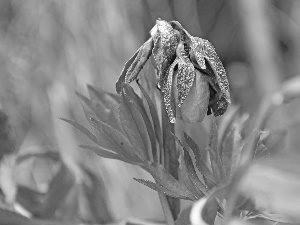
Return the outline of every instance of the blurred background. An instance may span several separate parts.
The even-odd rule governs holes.
[[[113,220],[134,217],[142,219],[163,220],[163,216],[157,193],[132,180],[133,177],[150,179],[149,175],[138,168],[118,161],[103,159],[79,148],[79,144],[88,143],[87,139],[69,125],[61,121],[58,117],[71,118],[88,126],[81,106],[74,91],[87,95],[87,83],[114,93],[115,83],[125,63],[149,36],[149,31],[154,25],[157,18],[179,21],[192,35],[207,39],[212,42],[226,69],[231,89],[233,103],[240,106],[242,111],[250,113],[255,111],[261,99],[277,90],[281,82],[300,73],[300,1],[294,0],[172,0],[71,0],[0,0],[0,107],[8,115],[15,134],[16,148],[21,154],[51,152],[58,153],[62,161],[75,176],[59,208],[52,214],[57,218],[98,222],[109,222]],[[43,157],[34,157],[19,164],[16,181],[18,185],[43,193],[48,191],[48,185],[58,170],[56,160]],[[294,102],[280,111],[280,120],[271,120],[269,125],[281,134],[285,132],[285,149],[292,150],[300,144],[300,106],[299,102]],[[87,206],[94,199],[95,203],[94,208],[99,217],[92,215]],[[85,174],[90,173],[88,181]],[[62,175],[61,180],[68,179]],[[101,193],[94,197],[95,192]]]

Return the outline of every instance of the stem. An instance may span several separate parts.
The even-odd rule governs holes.
[[[175,223],[170,207],[169,203],[167,199],[166,195],[162,194],[163,193],[158,192],[160,201],[165,217],[167,225],[174,225]]]

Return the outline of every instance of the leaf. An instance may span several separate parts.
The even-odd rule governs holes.
[[[120,125],[118,117],[114,114],[112,113],[112,109],[107,108],[103,103],[94,101],[95,100],[91,100],[82,95],[78,93],[76,93],[78,98],[79,98],[82,105],[84,109],[86,115],[91,115],[91,113],[93,117],[95,116],[100,120],[109,124],[113,127],[121,132],[122,132],[121,125]],[[89,117],[91,116],[87,116],[87,118]],[[91,111],[92,113],[89,112]]]
[[[208,146],[207,148],[209,152],[210,160],[213,173],[216,180],[217,184],[220,184],[222,180],[223,176],[222,175],[222,166],[218,149],[218,142],[217,144],[218,139],[218,135],[217,126],[216,122],[215,117],[212,117],[212,122],[209,140]]]
[[[181,196],[183,195],[178,194],[175,192],[173,192],[169,190],[163,186],[156,183],[154,183],[150,181],[142,179],[140,179],[132,178],[136,181],[154,190],[158,192],[160,192],[168,196],[175,198],[186,199],[186,196]]]
[[[141,160],[137,154],[133,149],[132,147],[121,133],[113,128],[109,125],[101,121],[99,121],[93,118],[90,118],[90,123],[92,126],[99,143],[98,145],[105,149],[107,149],[115,152],[124,157],[129,158],[133,161],[136,162],[141,162]]]
[[[203,121],[204,118],[207,113],[209,102],[210,94],[208,82],[207,82],[205,77],[202,73],[197,70],[196,71],[196,75],[195,80],[192,84],[190,91],[182,105],[180,111],[181,109],[182,118],[184,122],[194,123]]]
[[[88,145],[81,145],[78,147],[84,148],[82,149],[87,149],[104,158],[113,159],[119,160],[122,161],[129,163],[134,163],[129,159],[125,157],[112,152],[100,147]]]
[[[120,98],[120,96],[119,95],[107,92],[101,89],[97,89],[90,85],[87,85],[88,90],[91,100],[101,103],[108,109],[113,110],[117,109],[119,104]]]
[[[144,160],[147,159],[151,160],[152,154],[150,147],[150,142],[146,126],[143,117],[137,107],[137,104],[134,104],[124,90],[122,92],[122,97],[119,109],[120,120],[125,134],[134,148],[140,159]]]
[[[148,156],[149,158],[150,156],[153,161],[153,156],[152,152],[156,152],[156,143],[154,131],[151,122],[149,118],[142,100],[134,91],[133,88],[128,85],[125,85],[123,90],[125,95],[124,96],[128,102],[132,103],[133,108],[131,108],[133,114],[135,114],[137,109],[142,117],[142,118],[139,122],[137,117],[132,118],[135,119],[137,124],[141,124],[144,123],[146,127],[146,129],[140,131],[144,139],[143,140],[146,145],[147,148],[146,148]],[[149,145],[149,140],[151,145],[150,147]]]
[[[210,181],[210,182],[214,183],[216,182],[214,176],[206,164],[205,160],[202,157],[200,153],[200,150],[198,146],[190,136],[185,132],[184,133],[184,137],[187,144],[193,152],[195,159],[196,165],[198,169],[204,177]]]
[[[194,200],[198,199],[193,195],[192,195],[185,185],[178,182],[162,165],[155,162],[148,162],[145,166],[148,171],[153,177],[158,184],[169,190],[178,194],[186,199]]]
[[[200,198],[197,196],[200,196],[199,190],[196,188],[194,184],[191,180],[188,174],[188,172],[182,154],[181,154],[179,158],[179,167],[178,171],[179,179],[178,177],[179,182],[184,184],[191,193],[198,198]]]
[[[162,148],[162,133],[161,131],[159,119],[157,109],[152,101],[150,97],[143,87],[138,83],[138,85],[140,89],[148,104],[152,120],[156,138],[158,141],[161,148]],[[159,154],[159,150],[157,153],[153,154],[155,156],[155,154]],[[151,150],[154,152],[156,151]],[[155,157],[153,158],[155,159]]]
[[[218,131],[219,131],[218,133],[219,143],[222,143],[222,141],[225,136],[229,131],[232,127],[233,122],[236,122],[236,120],[239,115],[239,107],[232,105],[230,105],[226,112],[222,117],[219,124]]]
[[[184,164],[183,166],[186,170],[187,174],[193,185],[196,189],[198,191],[197,196],[199,198],[203,197],[207,191],[207,190],[204,184],[199,179],[194,167],[192,159],[188,151],[182,144],[178,138],[174,135],[176,142],[177,140],[178,145],[182,147],[183,151],[182,156],[184,160],[182,163]]]
[[[234,124],[222,141],[221,152],[223,171],[225,178],[230,178],[232,175],[236,170],[238,166],[243,147],[243,141],[237,124]]]
[[[59,118],[62,120],[70,124],[78,130],[85,135],[91,140],[95,143],[100,145],[100,142],[99,141],[93,133],[92,133],[86,128],[82,125],[75,121],[63,118]]]
[[[183,156],[185,161],[185,166],[186,164],[187,171],[191,180],[199,192],[201,194],[197,197],[202,197],[206,194],[207,190],[205,186],[200,180],[198,177],[196,172],[191,158],[187,150],[184,147],[184,152]]]

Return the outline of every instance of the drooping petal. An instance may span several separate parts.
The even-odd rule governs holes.
[[[204,40],[203,38],[203,52],[204,56],[207,60],[213,69],[217,79],[217,82],[224,96],[225,100],[229,103],[231,103],[229,89],[229,84],[227,78],[226,72],[221,61],[218,56],[213,45],[207,40]]]
[[[128,84],[135,80],[152,53],[153,45],[153,38],[149,38],[138,50],[126,63],[116,84],[116,89],[117,93],[120,93],[123,85],[124,83]]]
[[[161,88],[162,86],[163,80],[168,74],[168,70],[171,64],[174,60],[176,57],[176,48],[178,44],[179,40],[179,32],[173,29],[171,25],[166,21],[159,19],[158,19],[154,28],[150,32],[152,37],[154,41],[154,47],[152,51],[155,60],[157,65],[159,74],[158,87]]]
[[[213,111],[215,116],[222,115],[226,111],[227,107],[231,102],[230,98],[229,85],[224,67],[217,54],[213,45],[207,40],[196,37],[192,37],[190,45],[190,53],[191,59],[194,63],[196,61],[200,69],[206,70],[208,69],[212,70],[213,78],[214,79],[213,83],[218,86],[218,93],[214,96],[218,99],[214,99],[210,105]],[[207,68],[206,61],[209,65],[209,68]]]
[[[195,77],[195,69],[193,65],[189,59],[187,54],[185,51],[183,41],[178,44],[177,50],[176,52],[179,59],[178,62],[178,70],[177,81],[178,101],[178,105],[180,108],[189,93],[190,90],[193,84]]]
[[[138,75],[149,58],[151,56],[153,47],[153,39],[151,38],[149,38],[140,48],[137,55],[135,59],[131,65],[128,69],[125,78],[125,83],[129,84],[130,83],[137,78]]]
[[[174,71],[176,66],[177,66],[179,59],[177,58],[171,65],[169,68],[167,79],[166,78],[163,82],[163,86],[162,91],[164,94],[164,98],[165,108],[167,112],[169,119],[169,120],[171,123],[175,123],[176,121],[176,107],[173,86],[173,80],[175,71]]]

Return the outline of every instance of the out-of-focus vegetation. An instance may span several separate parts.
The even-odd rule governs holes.
[[[23,213],[34,217],[98,223],[108,223],[115,220],[133,217],[155,221],[163,221],[163,216],[157,194],[146,187],[132,181],[132,177],[142,177],[150,180],[149,175],[138,168],[116,161],[99,158],[90,152],[81,150],[77,145],[89,142],[80,133],[58,119],[58,117],[71,118],[87,125],[83,111],[73,90],[87,95],[86,84],[91,84],[104,90],[114,92],[115,83],[125,62],[149,36],[149,31],[158,17],[167,20],[177,20],[193,35],[210,40],[214,45],[226,69],[231,89],[233,104],[240,106],[241,113],[255,113],[262,99],[276,91],[284,80],[300,74],[299,60],[300,56],[300,2],[295,0],[279,1],[243,0],[190,0],[186,1],[178,0],[121,0],[88,1],[74,0],[49,0],[45,1],[33,0],[21,1],[1,0],[0,8],[0,107],[8,115],[13,131],[15,143],[14,148],[19,155],[26,155],[21,161],[15,162],[8,157],[1,159],[8,168],[14,168],[14,180],[6,180],[1,173],[0,181],[12,186],[19,185],[19,195],[13,190],[7,194],[12,202],[19,196],[18,202],[22,205],[22,198],[30,196],[34,200],[31,206],[23,204],[26,211],[19,209]],[[299,101],[295,100],[276,111],[268,121],[265,128],[273,130],[264,143],[273,152],[299,153],[300,111]],[[200,132],[207,133],[206,120],[200,129],[192,125],[187,125],[200,147],[206,146],[207,141]],[[51,202],[54,195],[59,205],[52,203],[52,208],[43,208],[43,202]],[[1,147],[1,155],[7,151]]]

